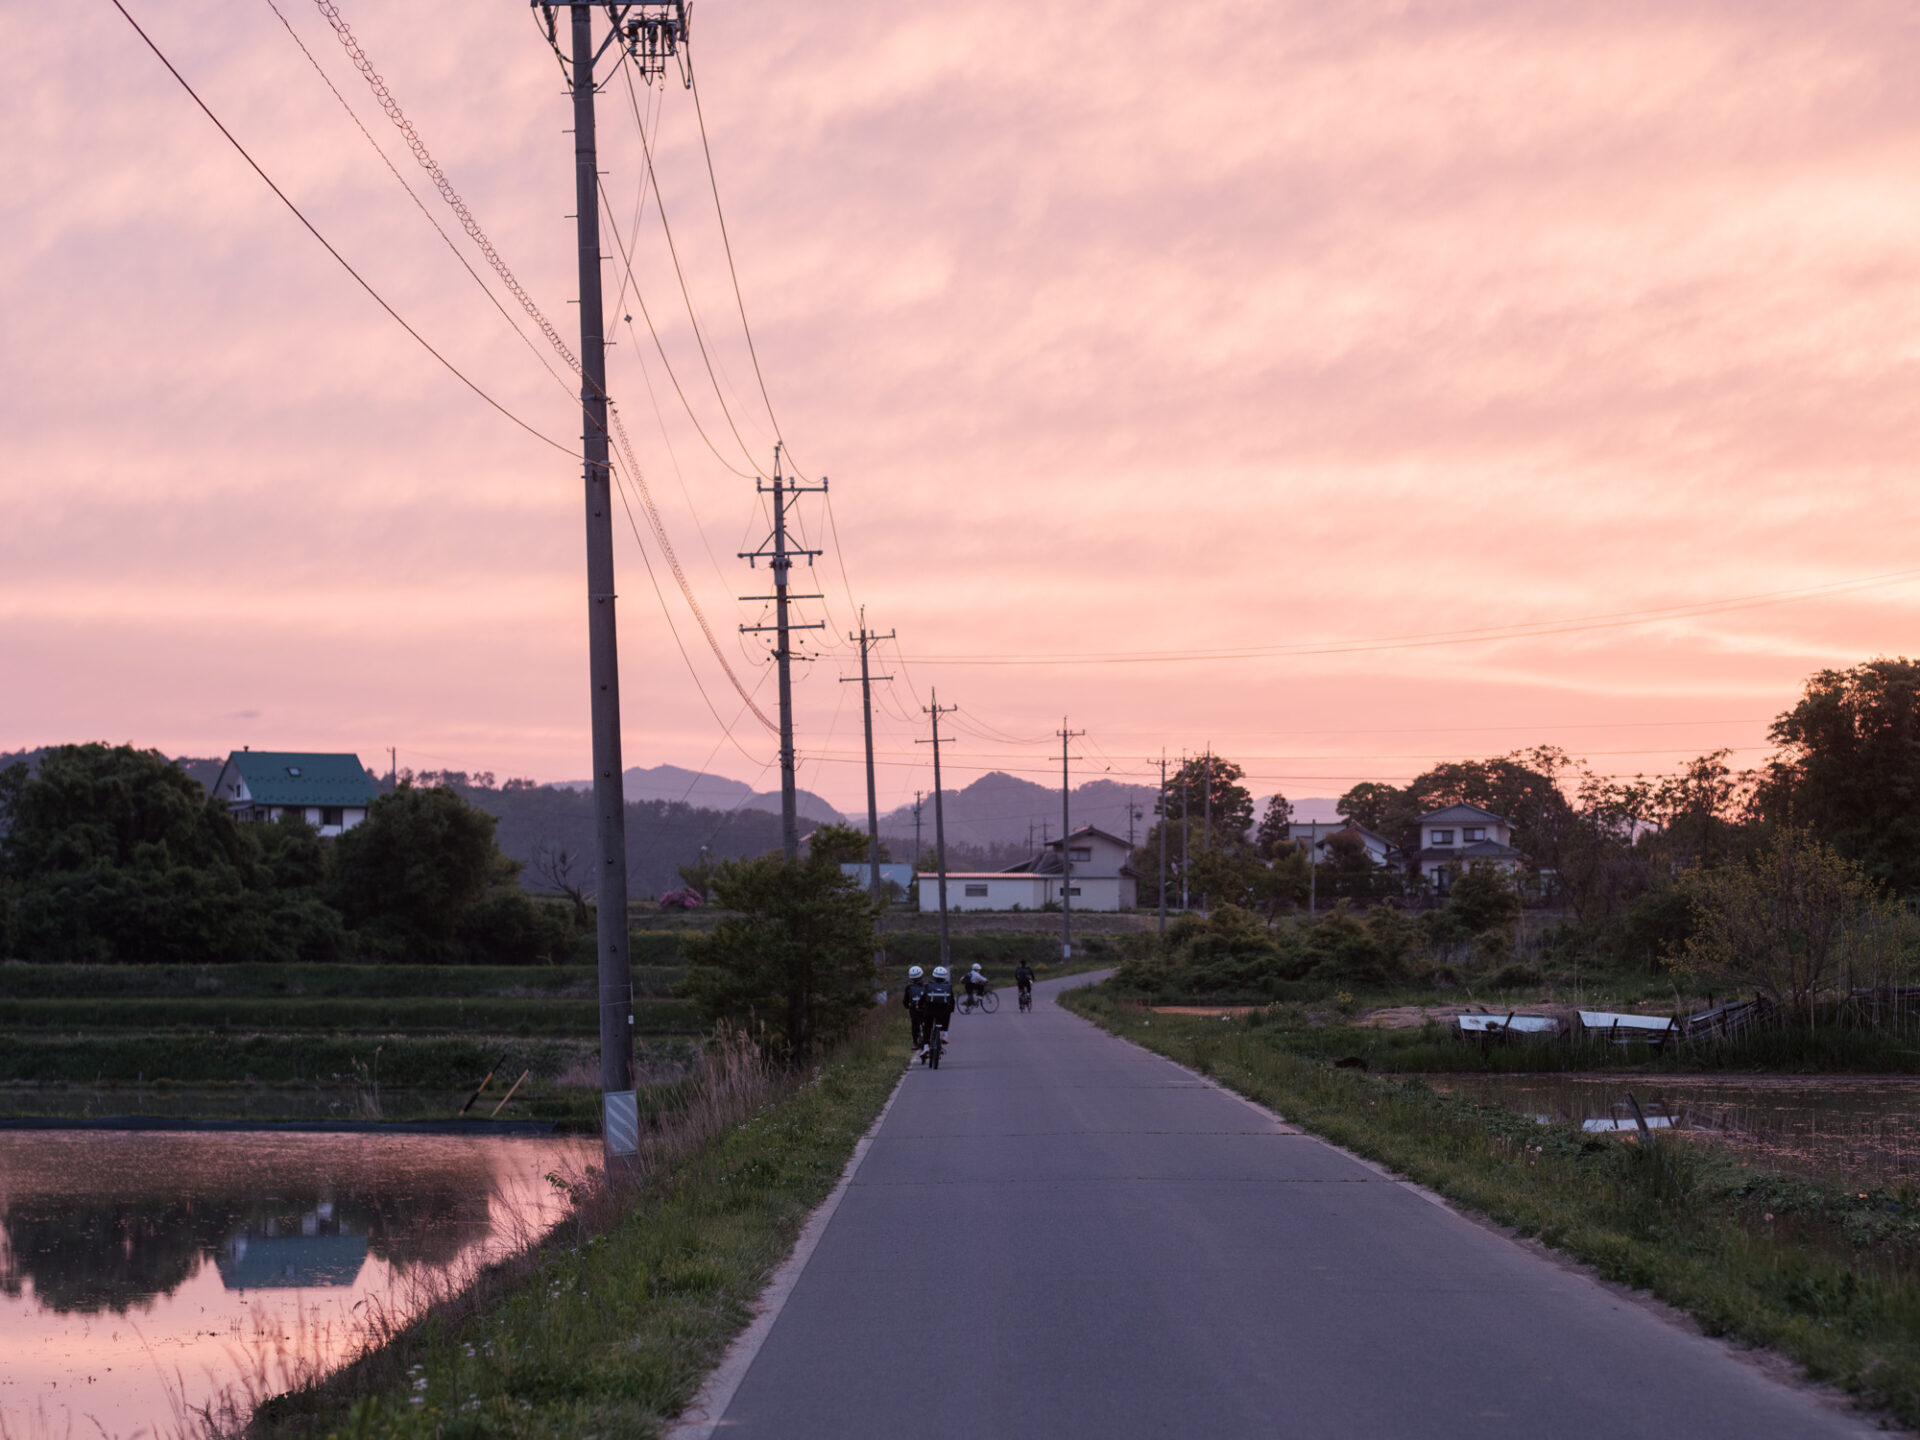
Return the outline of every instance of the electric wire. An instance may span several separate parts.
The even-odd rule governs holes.
[[[335,0],[315,0],[316,7],[328,22],[357,70],[363,75],[384,112],[399,129],[419,164],[427,171],[437,189],[493,269],[571,369],[585,379],[579,359],[567,345],[493,245],[466,202],[461,197],[349,27]],[[626,432],[622,416],[603,385],[595,385],[599,398],[607,404],[612,432],[626,463],[627,479],[638,495],[662,556],[672,572],[683,597],[695,617],[715,657],[733,687],[764,726],[771,730],[778,727],[757,707],[722,650],[684,572]],[[619,228],[611,213],[612,202],[596,179],[607,212],[606,224],[619,240]],[[589,409],[583,404],[582,409],[589,423],[604,431]],[[702,696],[711,711],[715,709],[702,686]],[[298,44],[298,37],[281,16],[283,23]],[[631,521],[631,507],[623,492],[623,504],[627,504]],[[636,123],[641,123],[636,104]],[[678,645],[678,629],[673,630]],[[376,143],[374,148],[385,158]]]
[[[340,252],[289,197],[226,126],[119,0],[109,0],[158,60],[252,170],[308,232],[384,312],[444,368],[484,402],[523,431],[564,454],[574,455],[572,448],[548,436],[515,414],[457,367],[404,318]]]
[[[428,224],[432,226],[450,252],[536,360],[563,392],[571,395],[565,382],[553,368],[539,348],[513,318],[410,185],[337,87],[274,0],[264,1],[320,79]]]

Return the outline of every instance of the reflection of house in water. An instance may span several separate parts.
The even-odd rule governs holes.
[[[364,1264],[369,1246],[366,1236],[343,1232],[332,1202],[323,1202],[300,1217],[296,1234],[273,1218],[258,1226],[246,1225],[229,1238],[215,1262],[225,1287],[231,1290],[351,1286]]]

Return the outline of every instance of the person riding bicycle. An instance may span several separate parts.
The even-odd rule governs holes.
[[[1035,972],[1027,960],[1022,959],[1014,972],[1014,980],[1023,999],[1030,999],[1035,978]]]
[[[926,1022],[926,1000],[929,988],[925,980],[923,968],[916,965],[909,968],[907,983],[903,991],[903,1005],[909,1017],[913,1045],[918,1049],[923,1045]]]
[[[964,980],[967,996],[976,1001],[984,994],[989,987],[987,979],[979,963],[975,962]]]
[[[922,1050],[926,1049],[925,1042],[931,1039],[930,1027],[937,1024],[944,1034],[950,1027],[955,1001],[948,968],[944,966],[935,966],[923,1002],[925,1015]]]

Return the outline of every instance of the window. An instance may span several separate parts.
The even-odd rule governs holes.
[[[295,778],[299,778],[301,774],[301,768],[298,766],[290,765],[286,767],[286,771],[289,776]]]
[[[1075,847],[1068,850],[1069,860],[1075,862],[1086,862],[1092,860],[1092,852],[1090,847]]]
[[[344,819],[344,807],[322,807],[320,825],[337,827],[343,825]]]
[[[1070,886],[1067,890],[1068,896],[1079,896],[1081,893],[1081,888],[1078,886]]]
[[[1463,841],[1469,843],[1486,840],[1486,832],[1484,827],[1468,827],[1463,830]]]
[[[1430,843],[1435,846],[1450,846],[1455,842],[1452,829],[1436,829],[1431,831]]]
[[[281,810],[281,819],[296,819],[305,821],[307,817],[306,809],[299,807],[286,807]]]
[[[969,898],[986,898],[989,894],[989,886],[985,883],[967,883],[964,888],[964,895]]]

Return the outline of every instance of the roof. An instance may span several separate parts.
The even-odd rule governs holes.
[[[1074,840],[1090,837],[1100,837],[1128,851],[1132,848],[1125,839],[1090,825],[1086,825],[1073,830],[1067,838]],[[1043,848],[1050,850],[1058,849],[1064,843],[1060,838],[1046,841]]]
[[[1517,860],[1521,858],[1521,851],[1489,840],[1459,846],[1432,846],[1421,849],[1416,857],[1420,860]]]
[[[1501,824],[1509,823],[1505,818],[1480,807],[1468,804],[1455,804],[1421,815],[1417,823],[1422,824],[1445,822],[1462,822],[1474,820],[1483,820]]]
[[[234,799],[233,778],[237,775],[253,803],[271,805],[368,807],[374,795],[373,782],[355,754],[347,753],[243,751],[231,753],[211,793],[221,798]]]
[[[1030,880],[1044,878],[1030,873],[1004,871],[982,872],[967,872],[947,871],[946,876],[947,881],[960,880]],[[922,871],[916,873],[916,881],[936,881],[939,877],[937,871]]]

